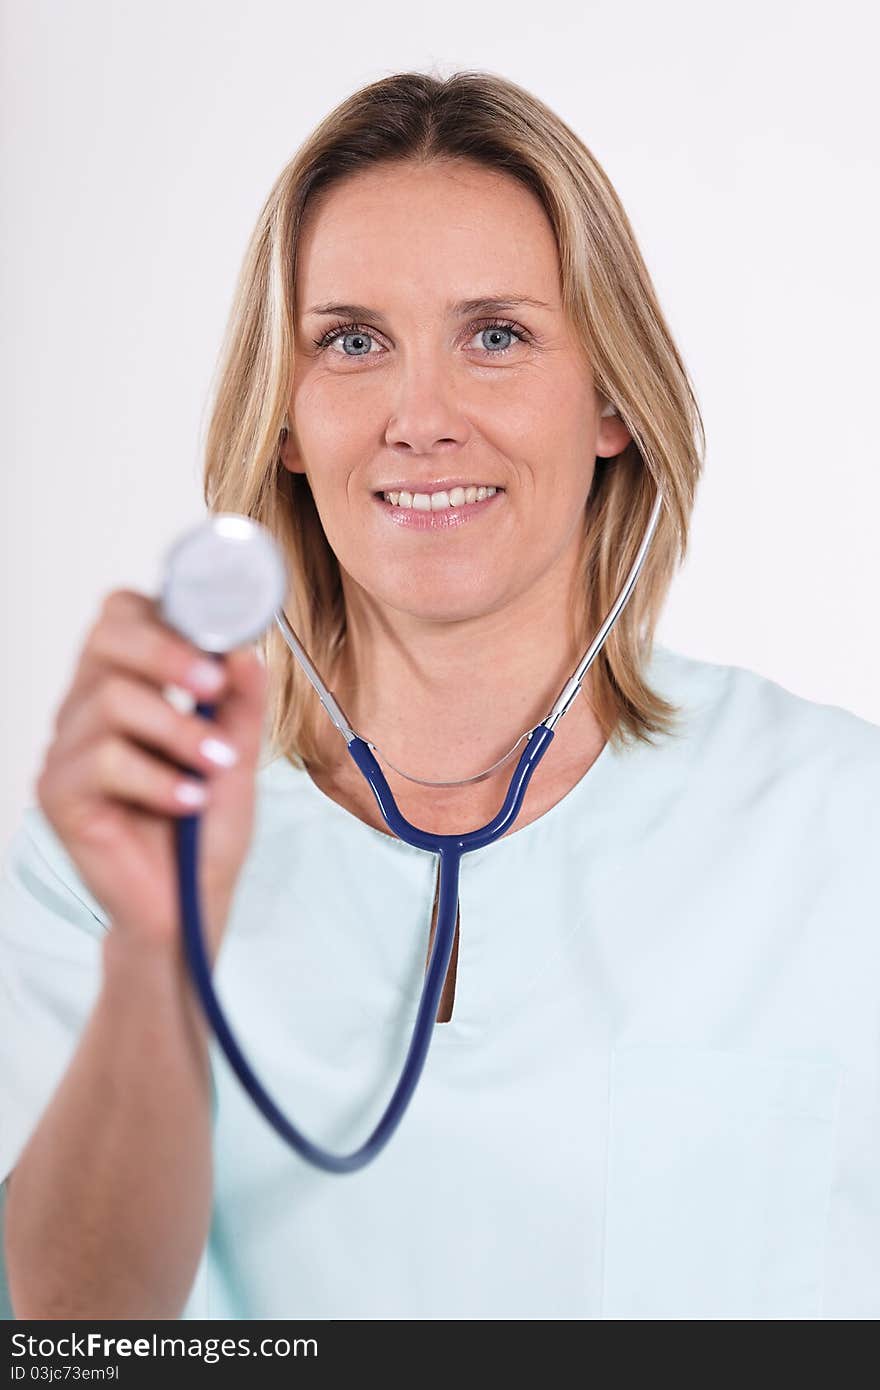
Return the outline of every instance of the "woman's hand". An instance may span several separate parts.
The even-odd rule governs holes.
[[[254,649],[240,648],[215,661],[160,619],[157,600],[129,589],[110,592],[83,647],[71,686],[57,713],[53,733],[36,786],[40,806],[64,844],[88,888],[110,916],[114,931],[142,944],[175,947],[181,936],[175,822],[181,815],[199,814],[198,858],[199,886],[206,949],[213,962],[220,944],[239,873],[252,837],[256,767],[261,747],[267,683],[265,667]],[[161,692],[167,684],[186,688],[202,702],[216,705],[215,720],[178,711]],[[203,751],[205,740],[222,740],[238,754],[233,766],[219,767]],[[207,793],[204,807],[185,803],[177,796],[181,784],[194,782]],[[205,666],[221,675],[219,691],[198,685],[194,672]],[[187,775],[190,768],[204,775],[203,783]]]

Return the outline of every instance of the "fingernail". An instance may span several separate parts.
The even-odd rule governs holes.
[[[206,694],[215,694],[224,685],[224,675],[221,669],[214,661],[203,661],[195,664],[191,669],[189,675],[190,681]]]
[[[205,804],[207,792],[204,787],[196,783],[184,781],[175,786],[175,797],[181,804],[191,807],[201,806]]]
[[[199,745],[202,755],[217,766],[230,767],[238,761],[238,752],[228,744],[216,738],[207,737]]]

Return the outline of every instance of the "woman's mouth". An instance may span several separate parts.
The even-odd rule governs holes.
[[[506,496],[504,488],[473,486],[465,488],[459,487],[431,494],[402,492],[374,493],[375,500],[388,520],[394,524],[418,530],[453,530],[474,519],[495,512]]]

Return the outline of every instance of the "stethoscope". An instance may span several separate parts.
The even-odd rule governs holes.
[[[435,835],[419,829],[402,816],[374,755],[377,746],[357,735],[317,672],[283,612],[288,583],[283,555],[267,528],[245,516],[221,512],[184,534],[167,554],[159,601],[160,616],[205,652],[216,657],[258,637],[274,619],[371,789],[387,826],[402,841],[440,856],[439,898],[436,931],[412,1037],[400,1079],[381,1119],[362,1146],[348,1155],[331,1154],[309,1140],[282,1113],[252,1071],[227,1022],[214,990],[203,938],[197,883],[198,813],[176,819],[179,893],[186,961],[204,1011],[230,1065],[258,1109],[287,1143],[312,1164],[331,1173],[353,1172],[371,1162],[390,1139],[411,1100],[425,1064],[452,949],[458,909],[460,863],[463,855],[493,843],[515,822],[534,771],[552,741],[556,724],[571,706],[588,671],[628,601],[654,536],[664,498],[660,486],[638,553],[617,599],[584,657],[562,689],[548,716],[518,739],[511,751],[485,772],[457,783],[408,778],[424,785],[451,786],[482,780],[508,760],[526,738],[501,811],[484,827],[461,835]],[[216,705],[198,702],[196,713],[214,719]]]

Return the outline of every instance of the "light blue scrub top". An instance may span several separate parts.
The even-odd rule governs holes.
[[[453,1319],[878,1318],[880,1307],[880,728],[840,708],[812,703],[745,669],[697,661],[655,644],[648,681],[684,709],[681,735],[602,754],[566,797],[538,819],[462,860],[460,944],[452,1021],[437,1024],[423,1077],[399,1129],[375,1162],[352,1175],[327,1174],[301,1160],[254,1109],[214,1042],[216,1195],[211,1231],[183,1318]],[[270,1092],[307,1136],[341,1153],[360,1145],[376,1123],[400,1074],[423,978],[438,859],[356,819],[283,758],[260,771],[255,830],[214,977],[234,1031]],[[98,991],[105,917],[39,810],[30,805],[7,851],[0,906],[2,1175],[9,1172],[67,1065]]]

